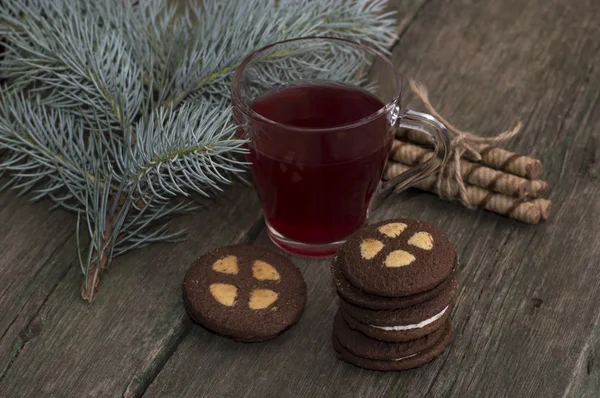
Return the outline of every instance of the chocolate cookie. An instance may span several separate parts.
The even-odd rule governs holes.
[[[364,292],[385,297],[401,297],[413,295],[431,290],[448,278],[452,272],[456,259],[456,254],[452,245],[445,233],[431,224],[422,221],[410,219],[397,219],[384,221],[364,227],[353,235],[341,248],[344,260],[341,264],[342,271],[349,282]]]
[[[234,245],[213,250],[203,255],[192,264],[186,273],[183,283],[183,299],[187,313],[196,322],[213,331],[238,341],[257,342],[272,339],[298,321],[303,313],[307,294],[306,284],[300,272],[293,263],[284,257],[265,248],[248,245]]]
[[[440,355],[451,342],[452,335],[450,323],[446,323],[441,337],[431,346],[427,349],[416,354],[404,357],[397,358],[393,360],[377,360],[364,358],[354,354],[344,347],[334,335],[333,339],[333,345],[338,357],[342,360],[349,363],[366,369],[380,371],[399,371],[419,367],[431,361]]]
[[[453,275],[452,275],[434,288],[424,292],[413,295],[402,297],[385,297],[365,293],[350,283],[343,274],[340,264],[344,261],[343,256],[343,252],[341,252],[335,256],[332,262],[331,270],[333,279],[338,295],[349,303],[365,308],[379,310],[398,309],[410,307],[430,300],[440,294],[440,292],[449,287],[452,283]]]
[[[381,326],[391,326],[417,324],[433,317],[440,313],[449,306],[452,301],[455,294],[457,285],[456,280],[452,278],[446,288],[441,291],[439,295],[426,302],[410,307],[398,309],[386,310],[374,310],[356,306],[342,299],[340,300],[341,308],[358,321],[365,324]]]
[[[342,308],[342,315],[351,329],[359,331],[369,337],[383,341],[396,342],[404,342],[420,338],[432,333],[441,327],[448,320],[453,306],[449,306],[437,314],[418,323],[412,324],[407,324],[392,326],[380,326],[361,323],[355,319]]]
[[[441,338],[444,331],[443,327],[424,337],[406,342],[386,342],[370,338],[361,333],[350,328],[343,317],[339,310],[335,315],[333,331],[334,335],[342,346],[353,354],[359,357],[376,360],[392,360],[412,356],[428,349],[432,346]]]

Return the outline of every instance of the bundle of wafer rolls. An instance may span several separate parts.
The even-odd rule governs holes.
[[[478,161],[469,158],[468,152],[459,160],[460,164],[458,169],[465,187],[466,199],[471,206],[485,209],[525,223],[536,224],[541,220],[548,219],[551,209],[551,202],[541,197],[548,188],[548,183],[540,179],[542,172],[542,165],[539,160],[518,154],[487,144],[476,144],[476,149],[482,158]],[[384,174],[384,180],[390,180],[414,166],[426,161],[434,155],[428,136],[416,130],[399,129],[396,133],[396,138],[390,153],[390,158]],[[416,183],[414,187],[440,196],[447,199],[460,199],[459,184],[455,181],[449,181],[444,192],[440,192],[440,184],[438,184],[438,175],[433,175]]]

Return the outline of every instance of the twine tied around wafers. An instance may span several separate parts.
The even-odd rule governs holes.
[[[422,102],[428,111],[430,113],[445,125],[451,134],[450,154],[448,162],[444,165],[438,173],[436,183],[436,188],[440,196],[447,199],[454,197],[453,180],[456,184],[459,192],[459,200],[465,207],[470,208],[474,207],[469,199],[466,186],[461,171],[461,160],[464,154],[475,161],[480,161],[482,158],[482,147],[487,148],[492,145],[509,139],[517,135],[520,131],[523,124],[519,121],[515,126],[508,130],[491,137],[482,137],[466,131],[460,130],[445,119],[433,106],[429,100],[427,89],[421,84],[410,79],[410,87],[412,91]]]

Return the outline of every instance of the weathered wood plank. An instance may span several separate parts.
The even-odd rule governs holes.
[[[70,264],[74,251],[67,249],[69,239],[73,234],[72,224],[75,218],[61,211],[48,211],[48,202],[38,203],[27,202],[23,197],[17,197],[16,192],[10,190],[0,193],[0,381],[6,369],[16,356],[24,343],[35,333],[35,324],[32,329],[27,328],[37,312],[49,293],[64,275]]]
[[[181,303],[180,285],[186,268],[198,255],[211,248],[227,243],[249,239],[254,233],[253,225],[261,218],[257,200],[248,188],[230,189],[220,197],[218,203],[211,203],[200,213],[177,220],[176,224],[187,229],[190,235],[189,241],[179,244],[160,244],[117,258],[113,264],[114,273],[106,275],[100,287],[101,291],[92,305],[85,303],[79,296],[80,271],[74,266],[52,293],[36,318],[39,323],[36,337],[27,342],[0,383],[0,396],[12,397],[69,396],[137,396],[145,387],[147,382],[172,352],[188,325]]]
[[[424,24],[416,24],[403,38],[401,45],[418,40],[422,46],[406,46],[407,68],[430,87],[434,101],[443,103],[441,110],[462,126],[480,131],[499,131],[512,125],[511,113],[525,121],[524,133],[509,143],[512,148],[535,153],[544,161],[545,175],[551,183],[555,211],[550,223],[536,227],[532,235],[513,232],[507,240],[504,257],[493,257],[494,264],[502,273],[471,260],[463,271],[464,291],[455,319],[465,324],[446,362],[431,389],[434,395],[473,396],[505,395],[513,396],[569,396],[588,380],[598,378],[598,371],[592,367],[586,376],[586,364],[598,325],[598,298],[596,294],[600,281],[595,270],[600,254],[597,247],[600,233],[596,220],[600,215],[598,170],[598,91],[600,80],[595,72],[599,66],[600,31],[596,21],[600,15],[599,3],[591,1],[528,2],[526,8],[519,2],[489,2],[476,7],[470,2],[434,2],[423,16],[435,22],[446,16],[454,23],[443,24],[434,36]],[[438,50],[443,58],[446,69],[430,69],[429,65],[438,63]],[[423,36],[433,36],[430,40],[422,40]]]
[[[235,343],[194,326],[147,392],[148,397],[177,396],[529,396],[597,396],[599,375],[597,350],[600,315],[600,273],[596,270],[600,257],[600,185],[599,174],[600,76],[594,72],[600,68],[600,5],[593,0],[521,2],[517,0],[476,2],[469,0],[432,0],[406,31],[394,53],[401,70],[427,84],[432,101],[458,125],[486,134],[505,129],[522,119],[525,131],[506,145],[523,153],[533,153],[545,163],[544,177],[550,181],[554,212],[549,222],[531,227],[484,211],[471,211],[412,190],[390,200],[374,214],[374,221],[401,215],[430,220],[447,230],[457,248],[461,261],[457,307],[453,315],[454,341],[446,352],[430,365],[395,375],[364,371],[336,360],[330,341],[333,314],[337,305],[326,261],[293,259],[301,267],[309,288],[307,309],[299,324],[274,341],[251,345]],[[264,234],[255,243],[273,247]],[[407,104],[416,108],[414,98]]]

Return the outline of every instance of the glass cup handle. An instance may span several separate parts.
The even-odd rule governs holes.
[[[431,156],[428,160],[413,167],[399,175],[387,181],[382,181],[377,194],[371,207],[376,207],[393,192],[397,192],[402,191],[436,172],[447,163],[449,157],[450,137],[447,129],[442,123],[432,116],[428,114],[410,110],[406,110],[395,119],[394,128],[406,128],[420,131],[428,135],[433,142],[434,148],[434,156]]]

